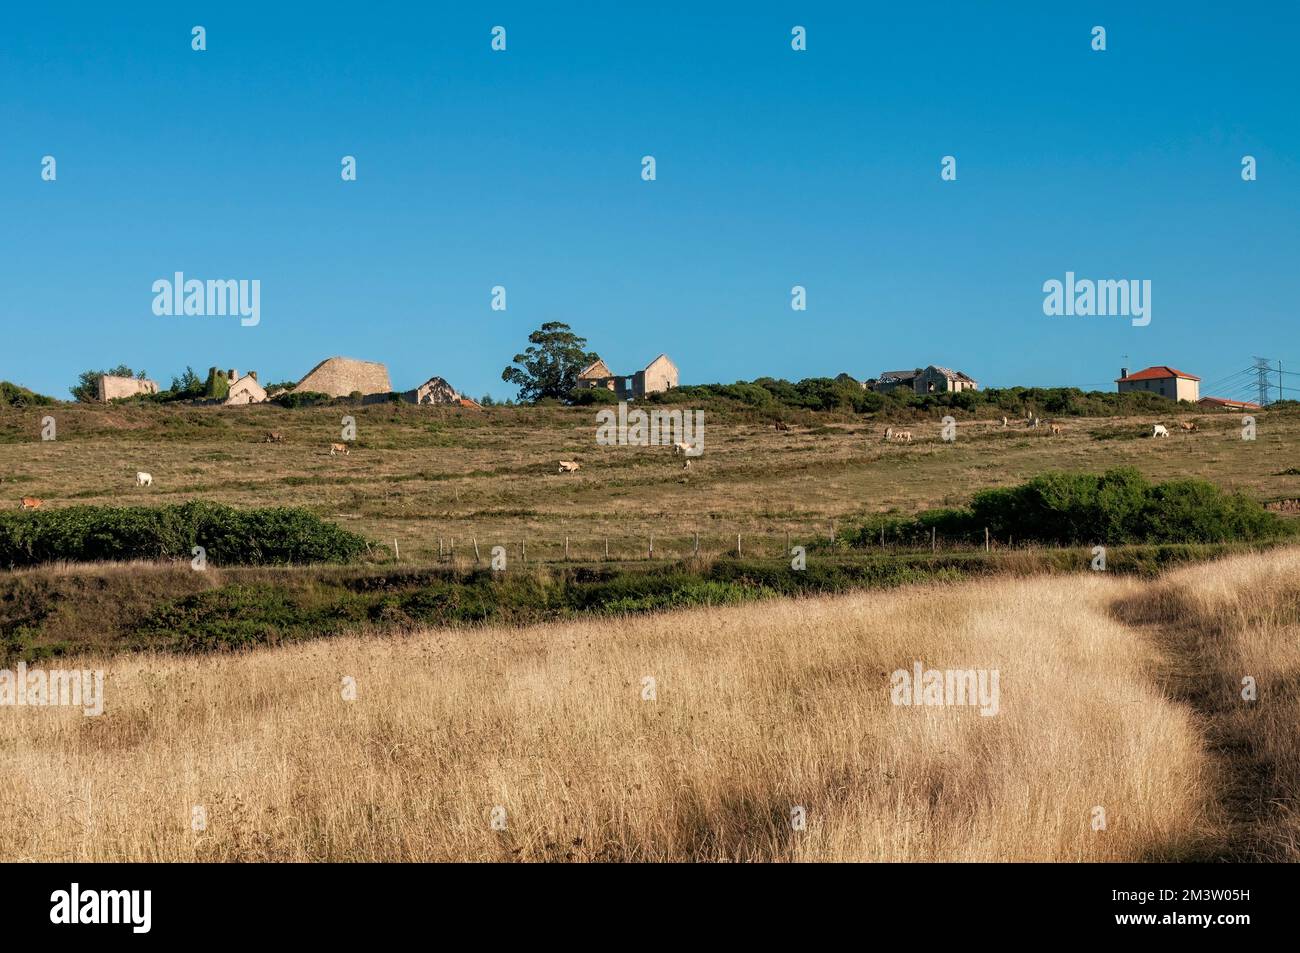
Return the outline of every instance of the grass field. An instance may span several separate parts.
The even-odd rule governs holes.
[[[1085,574],[1056,578],[1002,579],[536,627],[422,632],[399,638],[346,638],[234,655],[159,658],[147,655],[84,661],[107,669],[105,714],[94,719],[66,710],[14,710],[0,722],[0,819],[3,860],[818,860],[1041,860],[1298,859],[1294,793],[1300,780],[1295,691],[1300,674],[1300,549],[1182,569],[1158,580]],[[918,660],[930,667],[998,670],[1001,698],[996,717],[963,707],[910,707],[890,704],[890,672]],[[1258,701],[1239,699],[1243,673],[1258,679]],[[806,830],[793,830],[791,811],[806,811]],[[343,678],[355,679],[355,701],[342,698]],[[193,830],[194,808],[204,810],[204,830]]]
[[[907,512],[964,502],[976,489],[1012,484],[1049,469],[1101,470],[1130,464],[1154,479],[1196,475],[1267,501],[1300,499],[1300,413],[1259,411],[1257,440],[1242,441],[1239,415],[1170,413],[1160,419],[1173,429],[1176,419],[1196,419],[1199,431],[1149,439],[1151,418],[1065,419],[1063,435],[985,420],[960,420],[955,443],[941,441],[939,420],[875,420],[806,413],[784,432],[757,411],[707,411],[704,454],[687,470],[669,448],[597,447],[595,408],[497,407],[479,412],[404,405],[312,408],[60,405],[54,408],[0,409],[0,501],[17,508],[19,496],[38,496],[54,507],[76,503],[173,502],[199,497],[242,506],[296,504],[389,546],[394,538],[406,559],[435,560],[439,544],[526,546],[536,558],[560,558],[568,535],[572,558],[602,558],[607,537],[614,557],[647,556],[652,535],[658,557],[687,556],[698,531],[705,553],[733,550],[738,532],[757,553],[779,554],[787,532],[795,543],[829,536],[832,522],[885,511]],[[357,438],[350,456],[328,455],[346,413],[356,418]],[[884,444],[880,437],[888,423],[907,425],[917,438],[910,445]],[[40,441],[40,418],[48,413],[57,420],[58,440]],[[556,474],[560,459],[581,461],[578,474]],[[136,470],[153,473],[153,488],[134,487]],[[261,443],[268,429],[283,432],[284,443]]]
[[[1088,572],[1086,547],[915,552],[817,547],[805,573],[789,572],[785,543],[811,543],[866,515],[965,504],[972,492],[1055,470],[1101,471],[1126,464],[1157,480],[1196,475],[1294,513],[1300,494],[1300,413],[1259,411],[1257,440],[1241,441],[1238,415],[1190,415],[1199,431],[1149,439],[1151,419],[1066,419],[1064,435],[962,419],[955,444],[941,441],[938,420],[871,420],[807,413],[780,432],[758,411],[709,411],[704,452],[687,471],[669,449],[597,447],[594,409],[494,408],[481,412],[405,406],[307,407],[62,406],[0,412],[0,500],[37,495],[51,506],[212,500],[241,507],[299,505],[381,544],[400,542],[401,564],[377,544],[360,565],[226,568],[194,573],[185,562],[39,566],[0,574],[0,648],[7,658],[106,670],[105,712],[6,706],[0,718],[0,860],[1054,860],[1299,859],[1300,549],[1280,545],[1232,556],[1245,545],[1114,547],[1108,573]],[[891,672],[912,665],[1000,672],[999,711],[890,704]],[[529,558],[498,577],[484,567],[492,545]],[[357,419],[351,454],[328,455],[346,413]],[[887,423],[912,429],[912,445],[884,444]],[[39,440],[40,417],[55,416],[58,440]],[[557,475],[558,459],[581,460],[580,473]],[[134,487],[136,470],[153,473],[153,487]],[[1258,687],[1254,702],[1240,697],[1245,676]]]

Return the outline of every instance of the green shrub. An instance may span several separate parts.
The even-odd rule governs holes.
[[[575,406],[609,405],[618,404],[620,399],[615,392],[606,388],[580,387],[574,389],[571,394],[570,403]]]
[[[1065,545],[1155,543],[1208,543],[1261,540],[1289,534],[1294,528],[1242,494],[1229,494],[1203,479],[1182,479],[1154,485],[1135,469],[1118,467],[1103,474],[1055,473],[1039,475],[1016,487],[985,490],[975,494],[968,509],[930,511],[913,518],[877,517],[850,533],[850,542],[867,547],[878,542],[883,527],[887,543],[913,545],[928,541],[932,528],[946,540],[982,543],[985,527],[997,539]]]
[[[190,559],[193,546],[202,546],[213,565],[261,565],[349,561],[365,549],[365,540],[300,508],[280,507],[243,510],[203,501],[191,501],[184,504],[159,507],[80,506],[27,513],[19,511],[0,514],[0,564],[11,568],[62,560],[72,561]]]
[[[56,403],[55,399],[34,392],[29,389],[12,383],[8,381],[0,381],[0,406],[11,406],[17,408],[21,408],[29,406],[47,406]]]
[[[319,392],[295,392],[291,391],[277,396],[271,401],[279,406],[291,409],[306,406],[311,406],[329,402],[333,399],[331,395]]]

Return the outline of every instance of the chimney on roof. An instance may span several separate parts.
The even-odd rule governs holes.
[[[228,376],[229,380],[233,382],[238,379],[237,370],[232,368],[228,372]]]
[[[257,381],[257,371],[248,371],[248,375],[252,380]]]
[[[1129,375],[1129,371],[1127,367],[1121,367],[1121,378],[1127,378]]]

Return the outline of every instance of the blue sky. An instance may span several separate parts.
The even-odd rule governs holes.
[[[499,373],[541,321],[566,320],[621,374],[669,352],[688,383],[877,372],[938,362],[965,370],[987,386],[1064,384],[1110,389],[1119,367],[1167,363],[1212,380],[1249,365],[1254,354],[1296,361],[1296,303],[1300,298],[1300,147],[1294,41],[1300,21],[1297,4],[1121,3],[715,3],[562,3],[285,5],[228,3],[10,4],[0,34],[1,377],[62,397],[80,370],[124,362],[166,383],[187,365],[256,368],[264,381],[296,378],[331,354],[385,361],[398,389],[440,374],[469,394],[512,395]],[[1152,324],[1138,328],[1122,317],[1045,317],[1042,284],[1069,271],[1082,277],[1151,279]],[[260,279],[261,325],[245,328],[233,317],[155,317],[151,284],[179,270],[189,277]],[[490,311],[490,288],[507,287],[508,311]],[[357,156],[358,181],[341,181],[340,158]],[[957,181],[940,181],[941,156],[957,157]],[[490,29],[506,26],[508,51],[490,51]],[[791,51],[790,28],[807,27],[808,51]],[[790,288],[807,287],[808,311],[791,311]],[[658,181],[642,182],[640,158],[656,156]],[[1244,154],[1258,159],[1258,182],[1241,181]],[[1107,51],[1090,50],[1092,26],[1107,27]],[[190,50],[193,25],[207,28],[207,51]],[[57,158],[57,181],[41,181],[42,156]]]

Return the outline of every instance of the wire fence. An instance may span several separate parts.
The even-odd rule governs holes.
[[[383,548],[395,562],[490,565],[498,546],[510,564],[615,563],[727,558],[794,559],[799,546],[806,552],[870,555],[907,555],[1025,550],[1036,548],[1033,543],[987,536],[984,542],[946,538],[933,530],[927,540],[893,538],[887,533],[869,540],[855,531],[850,539],[829,529],[818,531],[725,531],[595,535],[520,534],[508,536],[449,536],[402,540],[399,536]],[[371,558],[382,555],[372,549]]]

